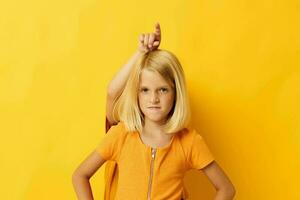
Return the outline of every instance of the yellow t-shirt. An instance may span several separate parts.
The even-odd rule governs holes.
[[[147,200],[149,196],[154,200],[165,199],[179,200],[184,198],[184,191],[183,178],[186,171],[192,169],[202,169],[214,160],[213,156],[201,135],[193,128],[186,128],[175,134],[172,138],[171,142],[165,147],[153,149],[142,142],[139,132],[127,132],[123,122],[119,122],[118,124],[111,127],[96,148],[97,152],[106,160],[116,161],[118,168],[118,185],[115,192],[115,200]]]

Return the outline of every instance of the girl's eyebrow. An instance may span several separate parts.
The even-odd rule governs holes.
[[[157,87],[158,88],[168,88],[170,86],[166,85],[161,86]],[[149,88],[146,86],[142,86],[139,88]]]

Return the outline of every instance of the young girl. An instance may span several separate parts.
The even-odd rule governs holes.
[[[156,24],[155,32],[140,36],[140,44],[138,50],[109,85],[107,99],[107,125],[111,127],[97,147],[80,165],[73,174],[73,183],[78,199],[93,199],[89,180],[104,162],[109,160],[115,162],[107,165],[106,176],[106,193],[105,199],[137,200],[182,199],[187,199],[187,194],[183,184],[183,179],[185,172],[191,169],[202,170],[217,189],[215,200],[229,200],[233,199],[235,192],[233,185],[222,169],[219,167],[201,135],[189,124],[190,118],[190,110],[183,69],[175,55],[168,51],[157,49],[161,41],[161,34],[159,24]]]

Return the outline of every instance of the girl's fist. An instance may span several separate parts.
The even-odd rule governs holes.
[[[158,48],[160,44],[161,40],[161,31],[159,23],[156,23],[155,26],[155,31],[152,33],[141,34],[139,37],[139,51],[143,52],[147,53],[146,52],[154,50]]]

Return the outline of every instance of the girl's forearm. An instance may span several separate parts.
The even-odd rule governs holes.
[[[110,96],[115,97],[117,96],[122,92],[128,78],[131,70],[136,62],[142,54],[142,52],[138,50],[131,56],[131,57],[128,61],[113,78],[111,82],[108,84],[107,91]]]
[[[233,200],[234,196],[235,196],[235,192],[233,190],[231,193],[231,190],[219,189],[221,190],[217,190],[216,195],[215,194],[214,200]]]
[[[90,183],[88,178],[81,177],[75,176],[73,176],[72,183],[73,181],[73,186],[75,190],[78,200],[94,200]]]

